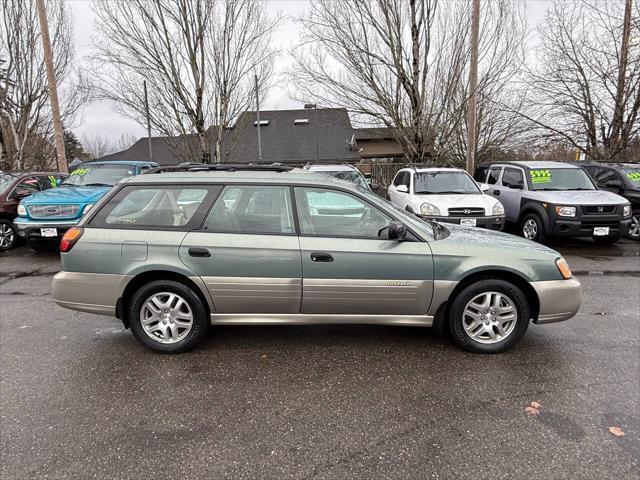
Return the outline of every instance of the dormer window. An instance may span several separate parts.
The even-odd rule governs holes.
[[[262,126],[268,126],[269,124],[269,120],[260,120],[259,125]],[[254,121],[254,126],[258,126],[258,121]]]
[[[294,125],[308,125],[309,123],[309,119],[305,118],[300,118],[302,119],[295,119],[294,121]]]

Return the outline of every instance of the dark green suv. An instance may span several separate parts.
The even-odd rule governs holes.
[[[422,221],[365,190],[312,172],[280,166],[185,166],[174,172],[146,174],[122,181],[89,212],[78,227],[67,232],[61,243],[62,271],[53,279],[53,298],[64,308],[120,317],[143,345],[157,352],[182,352],[202,340],[211,325],[318,324],[349,323],[447,327],[461,347],[478,352],[502,352],[520,341],[531,321],[541,324],[569,319],[577,313],[581,298],[580,285],[561,256],[547,247],[506,234]]]

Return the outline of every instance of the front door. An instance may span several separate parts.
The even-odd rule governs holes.
[[[363,199],[347,192],[329,189],[295,187],[295,195],[300,227],[300,243],[302,258],[303,284],[302,314],[425,315],[428,309],[433,289],[433,263],[429,245],[423,242],[399,241],[378,238],[378,232],[389,224],[392,219],[386,214]]]
[[[515,222],[519,220],[521,201],[523,192],[527,187],[524,176],[524,171],[519,167],[505,167],[501,179],[502,186],[500,190],[502,194],[498,197],[505,209],[506,218],[508,221]]]
[[[203,279],[210,293],[217,313],[296,314],[300,312],[302,273],[298,238],[295,232],[290,188],[283,186],[227,186],[216,200],[202,230],[189,232],[180,247],[180,258]]]

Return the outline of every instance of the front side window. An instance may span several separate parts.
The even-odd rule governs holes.
[[[378,238],[378,232],[389,225],[391,218],[373,206],[350,194],[333,190],[318,188],[295,188],[295,194],[301,234],[333,237]]]
[[[17,195],[21,197],[28,195],[32,193],[40,191],[40,187],[37,178],[33,177],[28,177],[20,181],[16,186],[13,191],[14,195]]]
[[[414,194],[477,194],[481,193],[475,182],[466,172],[456,171],[430,171],[426,172],[417,172],[414,176]]]
[[[512,188],[517,188],[524,189],[524,176],[522,170],[515,168],[510,168],[508,167],[504,169],[502,180],[502,184],[507,187]]]
[[[269,186],[227,186],[216,200],[204,226],[205,230],[217,232],[228,232],[258,234],[291,234],[295,232],[292,206],[289,187]]]
[[[134,228],[155,227],[181,227],[190,222],[207,195],[208,190],[201,187],[169,187],[164,186],[136,187],[126,187],[110,201],[108,205],[100,212],[96,218],[97,223],[103,223],[109,226],[126,226]]]
[[[44,190],[57,187],[64,179],[65,177],[58,175],[48,175],[44,176],[40,176],[39,179],[40,185],[42,190]]]
[[[550,169],[533,169],[529,171],[530,178],[533,190],[548,190],[552,191],[581,190],[595,190],[594,185],[589,176],[582,168],[552,168]]]
[[[136,174],[136,167],[128,165],[106,164],[86,164],[88,165],[77,167],[63,183],[63,185],[68,186],[105,187],[111,187],[123,179],[132,176]]]

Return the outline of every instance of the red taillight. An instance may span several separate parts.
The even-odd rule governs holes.
[[[72,248],[77,242],[83,234],[83,229],[81,228],[73,227],[67,231],[64,235],[61,240],[60,247],[60,252],[64,253],[69,252]]]

